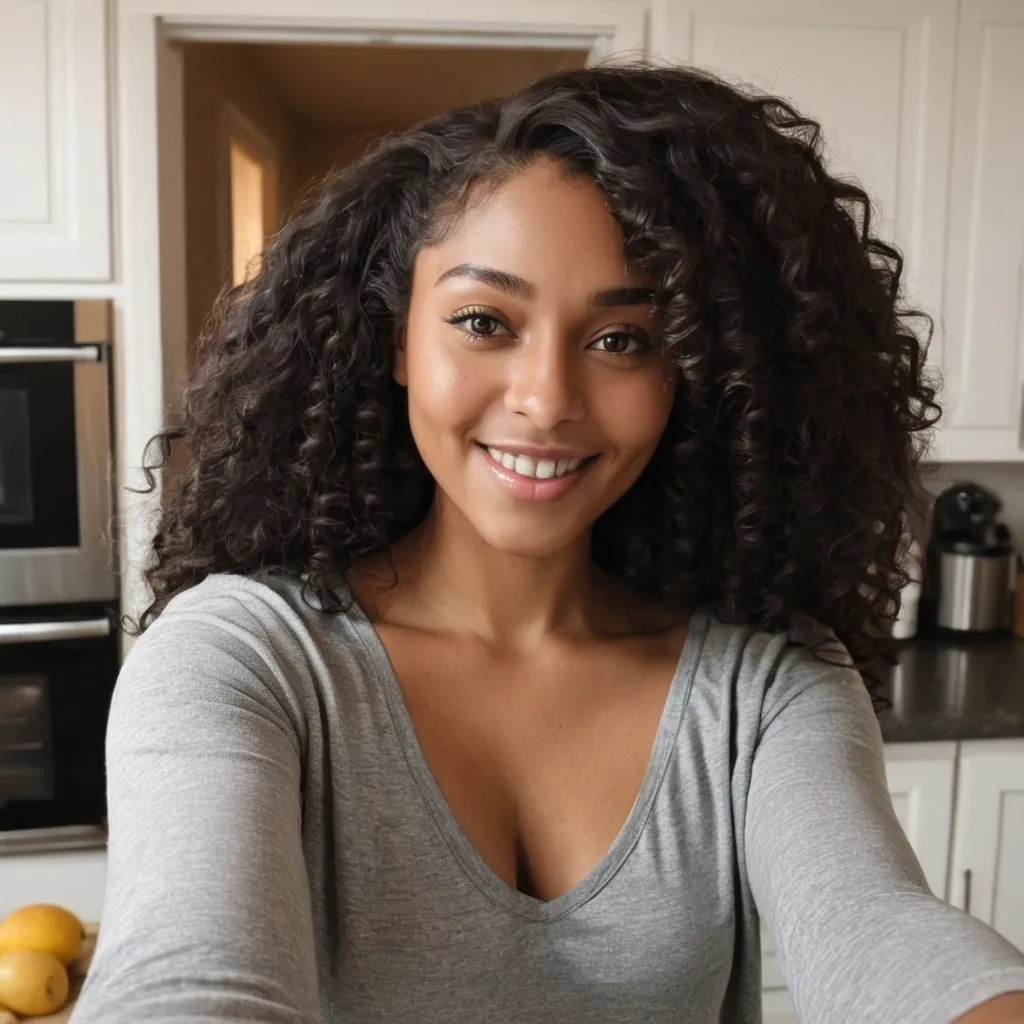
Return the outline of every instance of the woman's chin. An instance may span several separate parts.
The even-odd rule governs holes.
[[[538,524],[519,523],[503,526],[490,523],[485,526],[476,523],[478,534],[487,547],[511,557],[535,560],[555,557],[575,547],[580,538],[582,530],[545,529]]]

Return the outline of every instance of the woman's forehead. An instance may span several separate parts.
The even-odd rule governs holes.
[[[442,278],[472,278],[472,273],[453,274],[455,267],[485,267],[531,286],[517,289],[524,299],[544,290],[586,283],[588,291],[617,287],[651,285],[650,275],[629,265],[624,252],[622,230],[609,210],[607,200],[595,182],[581,174],[567,176],[563,167],[551,160],[538,161],[504,179],[497,187],[484,189],[478,196],[473,196],[438,243],[423,248],[417,259],[416,272],[429,278],[432,285]]]

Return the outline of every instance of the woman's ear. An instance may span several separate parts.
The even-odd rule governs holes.
[[[405,331],[404,326],[395,332],[394,353],[392,375],[396,383],[403,387],[408,386]]]

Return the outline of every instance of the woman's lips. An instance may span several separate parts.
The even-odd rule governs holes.
[[[575,470],[562,476],[541,479],[525,476],[505,467],[501,462],[496,461],[484,447],[476,444],[475,450],[484,461],[487,469],[498,484],[504,488],[511,496],[519,500],[538,502],[553,501],[559,499],[576,487],[598,457],[591,457]]]

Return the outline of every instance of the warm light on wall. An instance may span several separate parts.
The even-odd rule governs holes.
[[[258,272],[266,235],[264,218],[265,206],[265,170],[261,161],[236,138],[230,140],[230,184],[233,284],[237,286]]]

